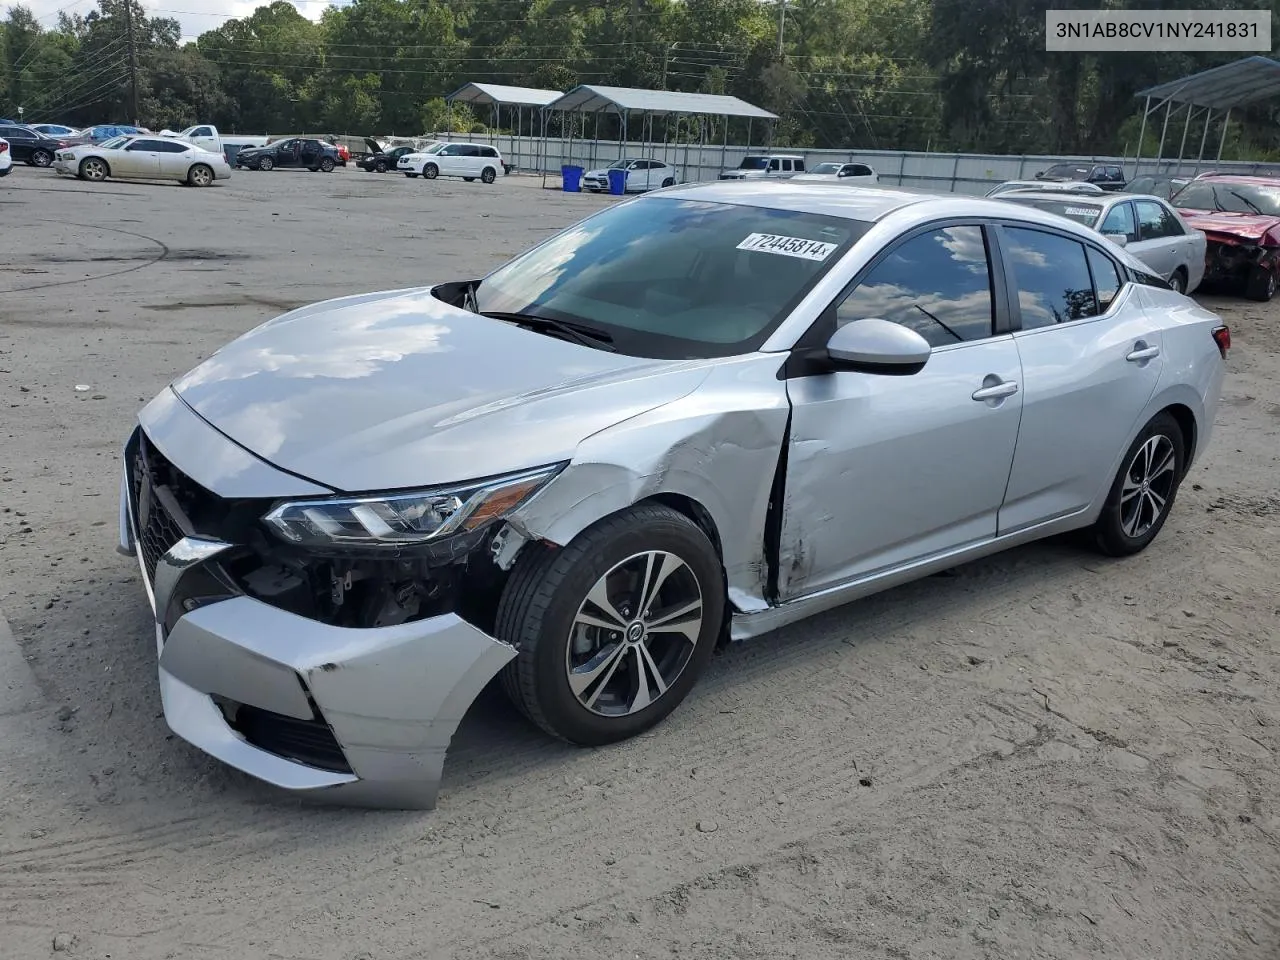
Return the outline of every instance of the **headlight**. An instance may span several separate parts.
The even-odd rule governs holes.
[[[360,545],[399,545],[420,543],[477,528],[515,509],[551,480],[564,465],[558,464],[530,471],[468,484],[422,490],[410,493],[343,499],[323,499],[288,502],[274,509],[263,518],[274,533],[290,543],[309,546]]]

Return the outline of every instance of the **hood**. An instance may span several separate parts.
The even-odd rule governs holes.
[[[1280,226],[1280,217],[1267,215],[1221,211],[1207,211],[1188,208],[1178,208],[1179,213],[1189,225],[1208,234],[1217,234],[1257,243],[1268,231]]]
[[[709,362],[649,360],[600,351],[471,313],[436,300],[425,287],[341,299],[301,308],[265,324],[229,344],[172,385],[174,390],[194,411],[231,439],[278,467],[342,491],[365,491],[419,487],[475,479],[569,459],[581,441],[600,430],[691,393],[708,373]]]
[[[383,146],[374,139],[370,137],[366,137],[363,141],[368,148],[370,153],[375,154],[379,154],[385,152]]]

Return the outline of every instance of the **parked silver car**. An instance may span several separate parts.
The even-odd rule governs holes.
[[[1057,214],[1092,228],[1126,249],[1180,293],[1191,293],[1199,287],[1205,272],[1207,239],[1204,233],[1189,225],[1167,201],[1153,195],[1105,194],[1095,198],[1073,196],[1065,197],[1059,193],[1031,193],[1016,192],[1003,195],[999,199]]]
[[[341,298],[289,312],[227,345],[151,401],[125,446],[120,512],[121,551],[136,553],[153,610],[164,715],[176,734],[241,770],[292,791],[357,803],[431,807],[452,733],[477,694],[496,674],[526,716],[549,733],[578,744],[608,744],[652,728],[688,694],[719,642],[756,636],[871,593],[1034,539],[1082,528],[1111,556],[1142,551],[1162,528],[1188,466],[1209,444],[1230,335],[1218,318],[1154,278],[1140,262],[1085,228],[1039,210],[974,198],[784,182],[682,185],[615,205],[545,241],[482,279]]]

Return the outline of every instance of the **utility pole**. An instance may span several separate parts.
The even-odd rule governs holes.
[[[131,123],[135,126],[139,125],[137,53],[133,17],[133,6],[134,0],[124,0],[125,6],[127,38],[130,62],[130,97]]]
[[[777,54],[780,61],[783,58],[784,50],[785,13],[786,13],[787,0],[778,0],[779,4],[779,17]]]

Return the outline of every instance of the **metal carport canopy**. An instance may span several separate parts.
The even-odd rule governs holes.
[[[1163,105],[1165,112],[1156,159],[1157,173],[1164,156],[1165,142],[1175,105],[1180,112],[1185,106],[1186,114],[1177,162],[1180,169],[1189,132],[1197,113],[1203,112],[1204,122],[1196,164],[1197,173],[1202,162],[1210,128],[1216,113],[1222,112],[1217,158],[1220,162],[1232,109],[1280,95],[1280,61],[1258,55],[1248,57],[1139,91],[1135,96],[1145,101],[1134,163],[1135,176],[1139,172],[1142,146],[1149,117]]]
[[[588,113],[611,111],[619,113],[634,112],[654,115],[681,114],[777,120],[777,115],[732,96],[592,85],[580,85],[547,105],[548,110],[561,112]]]
[[[544,107],[562,96],[561,91],[473,82],[465,84],[457,90],[445,97],[445,101],[504,106]]]
[[[1219,110],[1224,110],[1280,95],[1280,61],[1262,56],[1251,56],[1137,92],[1136,97],[1159,101],[1158,106],[1169,100],[1179,103]]]

